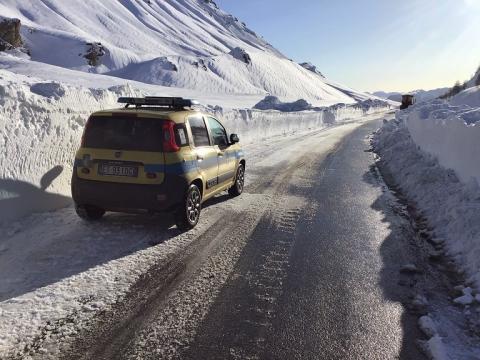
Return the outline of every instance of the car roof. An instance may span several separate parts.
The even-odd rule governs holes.
[[[185,109],[180,110],[164,109],[153,107],[144,107],[142,108],[122,108],[103,110],[92,113],[91,116],[112,116],[121,114],[124,115],[129,115],[138,117],[155,118],[167,120],[171,120],[177,123],[184,123],[187,117],[191,115],[208,115],[203,112],[198,110],[192,109],[185,110]]]

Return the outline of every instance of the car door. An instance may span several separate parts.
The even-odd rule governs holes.
[[[207,121],[214,147],[217,153],[218,161],[218,183],[221,185],[232,181],[235,175],[235,157],[233,152],[228,151],[229,143],[227,133],[222,124],[216,119],[210,116],[207,116]]]
[[[202,177],[205,184],[205,192],[203,196],[204,198],[210,194],[218,183],[218,156],[217,151],[211,143],[210,137],[204,119],[201,115],[193,115],[188,118],[188,122],[192,138],[194,151],[195,155],[196,155],[197,167]]]

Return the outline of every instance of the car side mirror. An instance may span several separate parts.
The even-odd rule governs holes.
[[[237,134],[231,134],[230,137],[230,141],[233,145],[234,144],[239,142],[239,138]]]

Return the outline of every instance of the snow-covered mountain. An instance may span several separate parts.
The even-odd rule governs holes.
[[[435,99],[445,94],[450,88],[438,88],[436,89],[428,90],[424,90],[420,89],[411,91],[406,93],[415,95],[417,102],[427,101]],[[373,93],[377,97],[394,101],[401,102],[403,92],[390,92],[378,91]]]
[[[20,19],[22,42],[30,53],[31,60],[70,69],[104,74],[151,84],[191,89],[207,93],[274,95],[285,101],[304,99],[315,105],[327,105],[340,102],[351,103],[372,97],[329,81],[311,64],[300,65],[287,58],[238,19],[222,10],[211,0],[94,0],[74,1],[52,0],[0,0],[0,14],[5,17]]]
[[[450,101],[453,105],[468,105],[472,107],[480,107],[480,66],[477,71],[471,79],[465,83],[466,88],[462,91],[456,95],[451,98]]]

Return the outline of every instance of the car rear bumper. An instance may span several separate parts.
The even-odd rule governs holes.
[[[77,205],[89,205],[112,211],[134,211],[143,210],[157,212],[171,210],[181,203],[188,185],[186,179],[173,175],[166,177],[163,183],[159,185],[150,185],[118,183],[89,180],[79,178],[74,170],[72,181],[72,195],[73,199]]]

